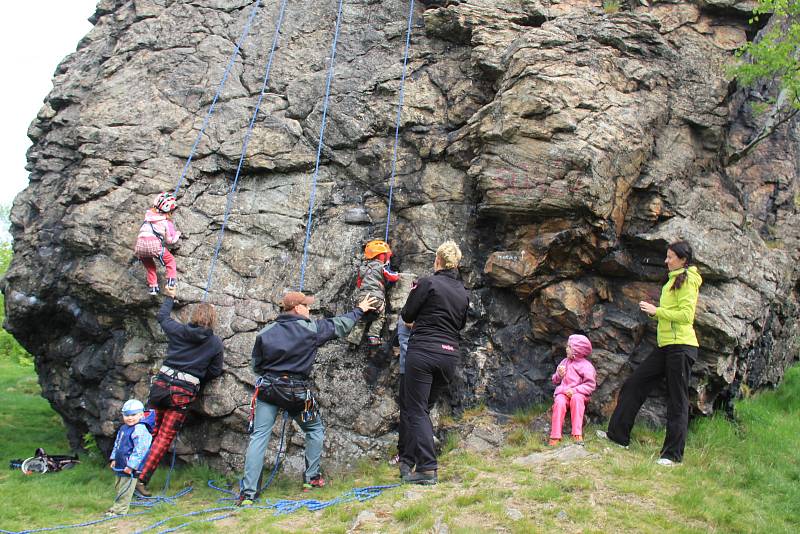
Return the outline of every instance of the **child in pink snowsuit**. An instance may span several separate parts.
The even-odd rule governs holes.
[[[170,218],[177,205],[175,197],[167,192],[162,192],[154,200],[153,207],[146,212],[145,221],[140,228],[135,247],[135,254],[145,266],[147,282],[150,295],[158,295],[159,288],[155,260],[157,259],[165,266],[167,279],[166,286],[175,287],[177,275],[175,258],[166,246],[177,242],[181,234],[175,227]]]
[[[554,446],[559,444],[562,436],[562,429],[567,409],[571,412],[572,438],[578,445],[583,445],[582,428],[585,406],[590,396],[596,388],[596,372],[594,367],[586,358],[592,353],[592,346],[590,340],[585,336],[576,334],[569,336],[566,350],[567,358],[561,361],[552,377],[553,383],[557,385],[554,394],[554,403],[552,411],[551,430],[549,445]]]

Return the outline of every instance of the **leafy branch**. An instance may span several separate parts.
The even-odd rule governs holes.
[[[746,155],[759,143],[771,135],[781,126],[797,115],[800,110],[800,46],[800,0],[759,0],[750,23],[758,22],[761,16],[771,14],[773,21],[771,28],[762,34],[759,40],[747,43],[737,52],[738,64],[731,69],[731,73],[743,86],[751,86],[764,81],[776,81],[778,85],[778,97],[772,101],[762,128],[744,147],[730,154],[727,159],[730,164],[738,161]]]

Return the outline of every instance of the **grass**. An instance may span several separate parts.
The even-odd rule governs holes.
[[[800,381],[800,366],[788,370],[784,382],[777,390],[758,393],[736,405],[736,423],[721,417],[696,420],[691,425],[685,461],[678,467],[664,468],[654,464],[664,432],[637,426],[630,450],[623,450],[593,438],[594,426],[586,430],[589,457],[564,464],[550,463],[525,468],[513,464],[514,458],[544,450],[544,436],[529,430],[533,419],[542,415],[542,406],[514,414],[506,429],[506,445],[499,450],[482,454],[465,449],[455,431],[448,434],[441,458],[440,484],[433,487],[406,487],[388,490],[381,496],[368,502],[338,505],[316,513],[304,511],[277,517],[267,510],[243,510],[221,522],[192,524],[187,532],[348,532],[363,510],[375,514],[359,522],[358,532],[426,532],[445,524],[453,534],[502,531],[522,533],[556,531],[593,532],[732,532],[800,532]],[[0,470],[0,489],[4,502],[0,509],[0,529],[15,530],[81,522],[101,516],[110,503],[113,478],[99,458],[90,459],[73,470],[55,474],[25,477],[18,471]],[[68,450],[60,420],[40,396],[32,367],[0,358],[0,449],[2,460],[31,455],[37,445],[55,453]],[[205,480],[220,476],[202,467],[175,470],[171,491],[191,483],[196,489],[175,506],[160,506],[142,517],[126,518],[100,525],[94,530],[126,532],[140,529],[168,516],[214,506],[219,495],[205,487]],[[315,499],[328,500],[355,486],[392,483],[397,474],[384,463],[362,463],[349,476],[331,476],[331,486],[312,495]],[[280,476],[267,498],[302,498],[295,477]],[[466,413],[471,422],[488,415],[483,407]],[[152,487],[160,488],[166,469],[158,473]],[[163,528],[177,525],[186,519],[170,521]]]

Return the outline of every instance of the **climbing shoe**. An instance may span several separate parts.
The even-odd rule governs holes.
[[[141,495],[141,496],[148,497],[152,496],[152,493],[148,490],[143,482],[139,481],[136,485],[135,491]]]
[[[235,504],[235,506],[239,507],[246,506],[251,506],[254,504],[254,500],[247,497],[243,495],[239,495]]]
[[[166,285],[166,287],[172,288],[176,288],[177,282],[176,278],[167,278]]]
[[[319,475],[306,482],[303,485],[303,491],[308,492],[316,488],[323,488],[326,484],[324,479]]]
[[[149,294],[153,296],[157,296],[159,294],[160,290],[159,286],[150,286],[149,289]]]
[[[560,438],[550,438],[548,442],[548,446],[550,447],[554,447],[559,445],[561,441]]]
[[[429,471],[416,471],[403,478],[403,483],[407,484],[426,485],[435,485],[438,483],[437,470],[431,470]]]

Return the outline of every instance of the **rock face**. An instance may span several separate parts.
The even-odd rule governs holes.
[[[739,91],[723,74],[734,49],[747,39],[749,2],[663,1],[608,15],[594,1],[466,0],[417,7],[401,125],[390,239],[403,272],[429,274],[436,246],[451,237],[464,248],[463,279],[471,291],[472,311],[464,336],[463,362],[448,404],[456,410],[482,401],[501,412],[550,399],[549,379],[569,334],[582,329],[593,341],[600,383],[589,409],[596,416],[609,413],[622,381],[655,343],[655,325],[638,312],[637,301],[658,299],[666,244],[680,237],[692,242],[704,280],[696,322],[702,350],[691,377],[695,412],[707,413],[741,389],[775,384],[798,354],[799,135],[796,122],[787,125],[734,165],[726,165],[725,152],[746,144],[760,126],[748,103],[770,96],[771,87]],[[9,329],[34,354],[44,394],[66,422],[75,443],[88,431],[108,445],[125,398],[146,398],[150,376],[160,363],[166,343],[154,318],[158,303],[146,295],[143,268],[130,262],[136,231],[153,195],[174,186],[253,2],[245,0],[101,0],[93,19],[95,27],[55,72],[54,87],[28,133],[35,143],[28,154],[31,185],[16,199],[12,213],[15,259],[4,281]],[[215,468],[241,470],[250,390],[255,380],[248,360],[255,333],[278,312],[275,304],[285,289],[297,286],[337,1],[289,1],[265,101],[253,134],[208,299],[219,307],[219,332],[226,345],[226,374],[207,385],[179,441],[183,460],[205,459]],[[315,205],[305,289],[317,295],[316,315],[340,314],[351,307],[356,266],[365,240],[383,236],[408,3],[404,1],[345,1]],[[246,127],[256,101],[278,13],[278,2],[267,2],[259,11],[181,189],[176,224],[184,234],[177,252],[181,300],[200,301]],[[321,350],[314,374],[328,429],[326,461],[344,465],[362,456],[380,456],[395,441],[397,360],[382,361],[374,388],[364,380],[367,354],[335,341]],[[288,466],[300,469],[302,435],[291,432]],[[663,409],[656,394],[645,413],[657,420]]]

